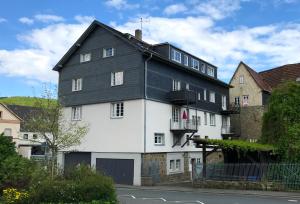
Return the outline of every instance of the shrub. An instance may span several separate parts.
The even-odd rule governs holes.
[[[4,190],[3,191],[3,201],[8,204],[12,204],[23,203],[27,202],[27,200],[29,197],[29,196],[28,192],[22,191],[18,191],[17,189],[13,188],[9,188]]]
[[[114,188],[113,183],[111,179],[100,174],[93,170],[88,167],[80,166],[73,170],[68,172],[64,177],[65,178],[46,179],[37,184],[33,185],[30,191],[30,195],[31,203],[88,203],[86,202],[95,203],[116,203],[116,197]]]

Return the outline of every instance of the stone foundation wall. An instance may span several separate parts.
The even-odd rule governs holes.
[[[207,163],[223,163],[224,161],[224,156],[222,152],[214,152],[209,155],[208,156],[206,159],[207,159]]]

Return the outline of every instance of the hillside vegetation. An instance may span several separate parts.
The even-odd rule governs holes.
[[[37,99],[40,100],[47,102],[47,99],[32,97],[14,96],[16,97],[10,97],[0,98],[0,103],[13,105],[30,106],[34,107],[37,100]],[[57,100],[51,100],[54,102]]]

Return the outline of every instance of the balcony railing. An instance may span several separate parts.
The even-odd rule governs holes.
[[[178,105],[184,105],[195,104],[197,100],[196,99],[196,92],[189,90],[175,90],[177,91],[173,91],[169,92],[168,97],[171,103]]]
[[[175,121],[171,119],[170,126],[170,130],[173,131],[177,131],[192,132],[196,132],[197,130],[197,121],[195,120],[189,119],[191,120],[182,120],[184,119],[176,121]]]
[[[227,106],[229,107],[223,108],[222,107],[221,113],[225,115],[228,114],[238,114],[240,111],[240,104],[239,104],[232,103]]]
[[[234,134],[235,132],[234,133],[234,128],[232,126],[228,125],[222,125],[221,130],[221,134]]]

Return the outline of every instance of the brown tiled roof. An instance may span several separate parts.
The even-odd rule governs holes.
[[[250,74],[260,88],[265,91],[270,92],[271,92],[271,88],[268,83],[265,82],[263,77],[258,73],[251,68],[246,64],[243,62],[240,63],[243,64]]]
[[[296,63],[298,64],[289,64],[274,68],[269,70],[263,71],[258,73],[261,78],[263,78],[264,82],[266,82],[271,88],[272,89],[279,85],[281,83],[289,80],[296,81],[299,77],[300,79],[300,63]]]

